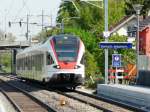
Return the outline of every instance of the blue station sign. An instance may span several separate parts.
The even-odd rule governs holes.
[[[121,54],[112,54],[112,66],[115,67],[121,67]]]
[[[128,49],[132,48],[132,43],[128,42],[100,42],[99,45],[100,48],[105,49]]]

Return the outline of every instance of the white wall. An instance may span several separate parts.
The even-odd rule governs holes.
[[[150,11],[149,9],[148,16],[150,16]]]
[[[133,19],[133,20],[129,22],[123,26],[116,30],[117,31],[112,34],[115,35],[116,33],[120,35],[121,36],[129,36],[127,34],[127,30],[128,26],[134,26],[138,23],[136,23],[136,19]]]

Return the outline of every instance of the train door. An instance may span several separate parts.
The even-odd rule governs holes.
[[[50,65],[54,64],[54,61],[50,53],[51,52],[46,52],[46,64],[47,68],[46,66],[47,75],[50,75],[50,74],[47,73],[49,72],[50,73],[52,70],[52,66]],[[51,77],[52,76],[50,76],[50,77]]]

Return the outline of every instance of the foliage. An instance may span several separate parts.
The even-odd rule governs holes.
[[[57,21],[61,22],[61,21],[65,16],[65,18],[70,17],[78,16],[77,15],[77,13],[75,8],[71,2],[62,2],[62,3],[59,8],[57,19]]]
[[[4,59],[0,61],[0,64],[4,65],[3,66],[2,70],[5,72],[9,72],[10,74],[11,70],[10,72],[11,68],[11,54],[8,52],[4,53],[0,53],[0,59]]]
[[[60,5],[60,9],[58,13],[57,22],[59,23],[61,22],[63,18],[79,17],[81,18],[79,19],[68,19],[70,20],[64,19],[67,20],[63,22],[65,22],[65,27],[71,26],[78,27],[79,27],[87,31],[90,31],[98,36],[104,29],[104,10],[103,8],[101,9],[98,8],[88,4],[86,2],[82,2],[76,1],[78,2],[75,2],[78,7],[79,11],[78,14],[75,9],[74,7],[73,9],[73,4],[72,4],[69,2],[63,3]],[[109,6],[112,6],[110,7],[109,8],[109,25],[114,24],[124,16],[124,0],[109,0]],[[99,5],[99,2],[91,2],[94,4]],[[64,12],[67,12],[68,14],[69,15],[65,15]],[[70,6],[70,7],[68,6],[69,4]]]
[[[97,70],[98,70],[96,61],[95,60],[92,54],[86,50],[85,55],[85,59],[86,61],[85,66],[86,70],[85,68],[85,73],[87,77],[94,76]]]
[[[124,0],[109,0],[109,9],[108,7],[109,15],[109,21],[108,19],[110,28],[111,26],[111,25],[115,24],[121,19],[123,19],[121,18],[125,16],[125,11],[124,7],[125,3]]]
[[[135,57],[136,53],[134,49],[118,49],[120,50],[115,50],[115,52],[119,52],[117,53],[122,54],[122,60],[124,63],[123,64],[124,66],[129,63],[131,63],[135,64],[136,59],[135,61],[135,59],[136,55]],[[125,36],[120,36],[117,34],[113,36],[109,39],[109,41],[114,42],[127,42],[127,37]],[[110,54],[109,52],[110,55],[114,53],[114,50],[109,50]]]
[[[112,41],[117,42],[126,42],[127,41],[127,37],[125,36],[120,36],[117,34],[113,35],[109,38],[110,43],[111,42],[114,42]]]
[[[103,15],[101,11],[103,10],[101,8],[99,13],[99,9],[98,11],[97,8],[89,5],[87,3],[83,2],[76,1],[75,3],[77,6],[79,10],[79,11],[78,13],[72,3],[69,2],[63,3],[60,5],[60,9],[58,13],[57,22],[61,23],[60,22],[63,20],[61,19],[65,19],[65,21],[64,21],[66,25],[65,26],[69,25],[69,26],[71,25],[72,27],[73,24],[85,30],[90,30],[92,27],[92,25],[97,24],[98,20],[99,22],[101,18],[102,20],[101,16],[102,17],[101,15]],[[80,17],[80,19],[69,19],[69,21],[65,18],[70,18],[73,17]],[[68,13],[68,15],[64,15],[66,14],[64,12]]]
[[[125,11],[127,15],[130,15],[135,13],[134,9],[133,8],[133,4],[139,4],[143,5],[143,7],[141,13],[145,18],[148,14],[149,9],[150,11],[150,7],[149,3],[150,5],[150,0],[125,0]]]
[[[85,56],[85,61],[86,59],[85,66],[85,73],[86,77],[85,86],[95,88],[98,82],[98,81],[102,81],[103,79],[103,77],[100,70],[99,69],[97,65],[97,63],[93,55],[87,50],[86,49]]]
[[[89,87],[92,88],[96,88],[97,86],[97,84],[101,84],[104,83],[104,78],[101,73],[100,74],[96,74],[90,77],[86,77],[85,84],[85,86],[89,88]]]

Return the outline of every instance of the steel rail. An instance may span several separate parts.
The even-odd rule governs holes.
[[[81,102],[89,105],[96,108],[101,110],[105,112],[113,112],[108,109],[104,108],[100,106],[98,106],[94,104],[87,101],[83,100],[79,98],[74,97],[74,96],[66,94],[66,93],[56,90],[53,90],[59,94],[66,96],[73,99]]]
[[[35,102],[42,106],[43,107],[49,112],[56,112],[56,110],[49,106],[45,103],[40,100],[29,93],[13,85],[8,83],[1,79],[0,80],[1,81],[8,85],[9,86],[10,86],[16,89],[21,92],[27,96]]]
[[[13,99],[8,96],[4,90],[0,88],[0,92],[4,95],[11,104],[16,111],[19,112],[23,112],[21,108],[17,105]]]

